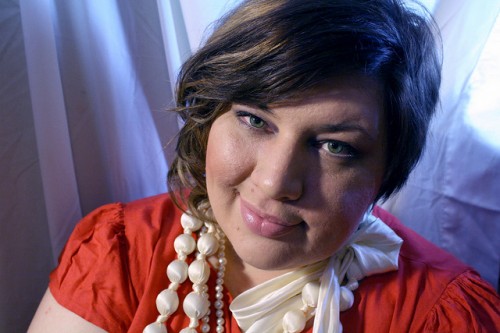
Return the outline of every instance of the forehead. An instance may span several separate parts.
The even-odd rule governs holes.
[[[263,108],[271,113],[281,110],[295,110],[307,114],[307,116],[323,122],[355,122],[360,121],[370,127],[374,127],[381,131],[386,127],[383,122],[384,116],[384,103],[382,85],[377,80],[365,77],[355,76],[338,78],[333,79],[317,87],[294,94],[293,97],[279,102],[273,103]]]
[[[323,96],[327,99],[346,100],[359,98],[370,99],[379,105],[383,104],[383,85],[377,80],[370,77],[355,75],[332,78],[314,87],[293,93],[285,99],[271,103],[269,106],[273,107],[277,107],[289,105],[305,104],[310,102],[319,96]]]

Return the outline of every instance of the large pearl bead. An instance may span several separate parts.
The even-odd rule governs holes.
[[[351,290],[345,287],[341,287],[340,290],[340,294],[339,307],[340,311],[344,311],[347,310],[353,306],[354,300],[354,295]]]
[[[219,243],[217,239],[213,234],[208,233],[203,235],[199,238],[197,243],[198,251],[203,254],[207,256],[215,255],[218,249]]]
[[[191,231],[195,231],[199,230],[203,225],[203,222],[190,215],[184,213],[181,217],[181,224],[184,229],[190,229]]]
[[[169,315],[173,313],[177,310],[179,303],[178,296],[176,292],[170,289],[166,289],[159,293],[156,299],[156,305],[158,310],[160,314],[165,315]]]
[[[318,300],[319,296],[320,285],[319,281],[313,281],[315,282],[310,282],[306,284],[303,288],[302,293],[302,298],[303,304],[307,305],[308,307],[313,308],[317,307]]]
[[[191,318],[200,319],[205,316],[209,309],[210,304],[207,298],[196,292],[190,292],[184,300],[183,305],[184,312]]]
[[[180,331],[180,333],[197,333],[197,330],[193,328],[188,328],[190,327],[186,328],[185,328]]]
[[[174,260],[168,265],[167,270],[167,275],[170,281],[173,282],[181,284],[182,283],[187,279],[188,273],[188,264],[185,262],[181,260]]]
[[[189,265],[188,274],[190,279],[193,283],[194,284],[204,284],[208,281],[210,273],[210,268],[207,262],[201,259],[199,259],[194,261]]]
[[[143,333],[168,333],[166,328],[164,324],[159,324],[161,323],[154,322],[145,327],[145,328],[143,331]]]
[[[196,243],[192,236],[187,234],[182,234],[178,236],[177,236],[175,240],[174,241],[174,248],[176,252],[176,253],[189,255],[190,254],[194,251],[196,247]]]
[[[304,314],[302,311],[298,310],[291,310],[287,312],[283,318],[283,323],[282,321],[284,332],[293,333],[297,333],[302,332],[305,327],[306,323],[306,319]]]

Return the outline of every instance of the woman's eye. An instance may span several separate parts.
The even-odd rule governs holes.
[[[251,126],[257,128],[263,128],[265,125],[266,124],[265,121],[258,117],[253,115],[249,115],[248,117],[248,121]]]
[[[258,129],[256,130],[264,129],[268,127],[268,123],[263,119],[253,114],[246,111],[236,111],[235,114],[237,118],[238,118],[240,122],[251,129]]]
[[[330,153],[336,155],[350,156],[354,156],[355,152],[353,148],[347,144],[341,142],[335,141],[328,141],[323,143],[323,149],[327,150]]]

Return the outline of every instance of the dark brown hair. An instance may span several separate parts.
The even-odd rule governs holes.
[[[260,106],[282,101],[318,86],[333,78],[348,75],[359,75],[377,79],[384,88],[384,103],[387,126],[387,156],[385,176],[377,198],[386,198],[402,186],[422,153],[430,120],[436,106],[440,81],[440,60],[436,51],[434,27],[429,16],[409,9],[399,0],[248,0],[220,20],[215,31],[200,50],[187,60],[181,70],[178,81],[176,110],[185,123],[179,134],[176,157],[167,176],[171,191],[189,189],[188,208],[197,215],[196,207],[208,201],[205,178],[205,157],[208,134],[215,119],[227,110],[233,102]]]

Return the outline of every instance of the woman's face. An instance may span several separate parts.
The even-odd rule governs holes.
[[[375,82],[365,78],[350,78],[342,80],[335,80],[330,84],[303,94],[292,101],[270,106],[266,109],[244,105],[233,104],[228,111],[215,120],[209,134],[206,159],[206,175],[208,195],[215,217],[228,238],[236,254],[245,264],[264,270],[286,270],[328,258],[340,248],[357,227],[363,215],[374,199],[380,187],[385,167],[385,142],[386,132],[383,117],[383,106],[381,90]]]

